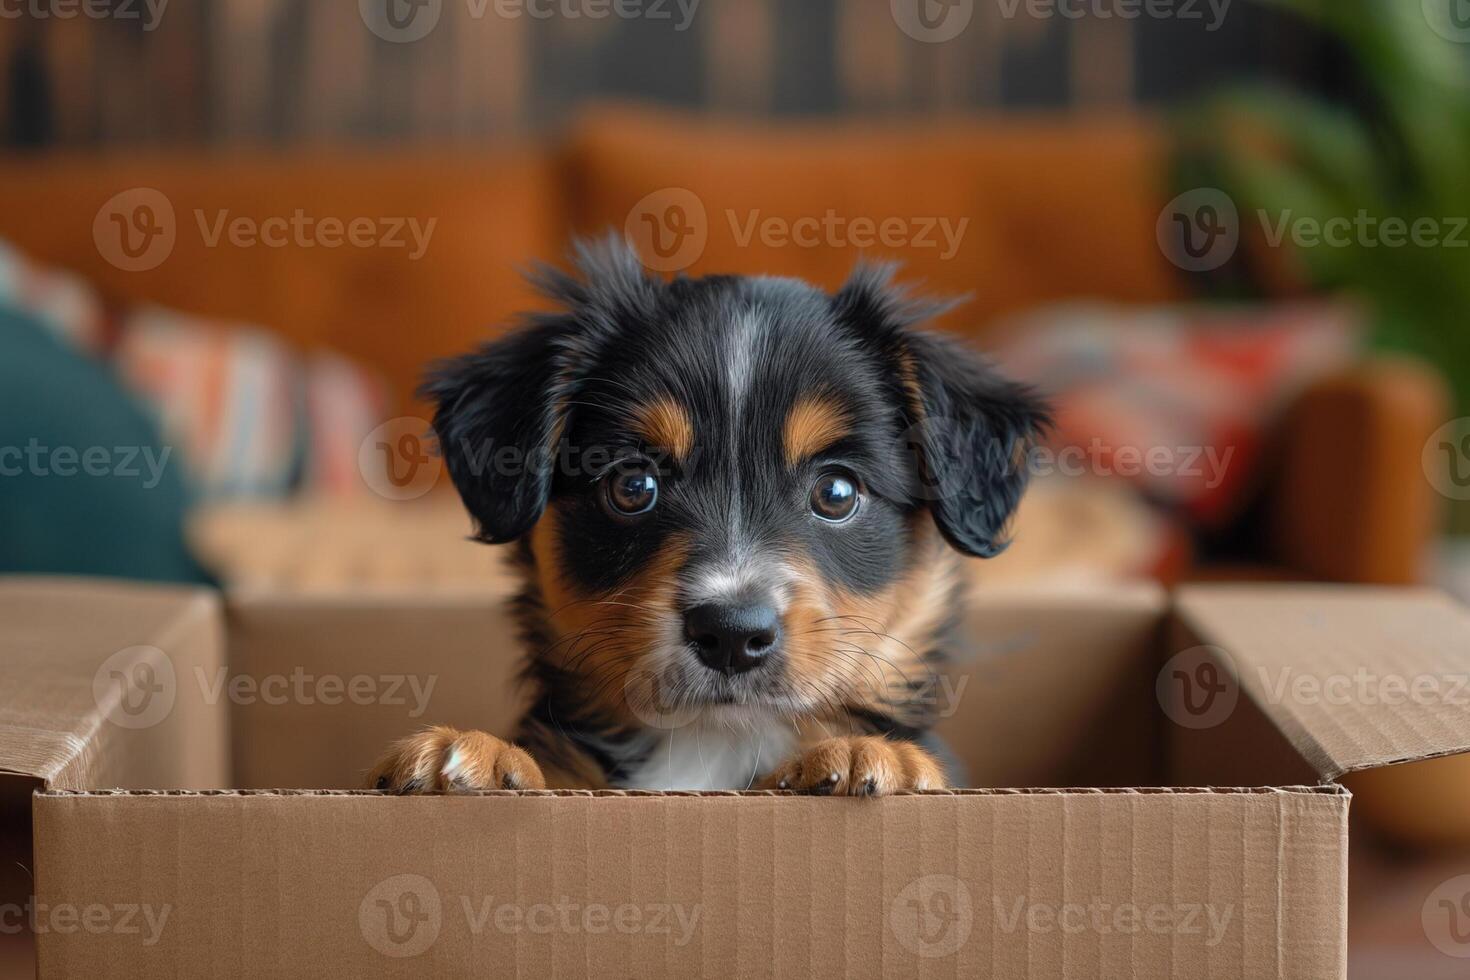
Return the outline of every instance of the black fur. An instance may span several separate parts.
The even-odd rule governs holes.
[[[531,529],[545,508],[553,472],[552,443],[558,421],[556,407],[562,385],[558,380],[560,350],[574,326],[561,320],[532,325],[476,352],[438,366],[421,389],[422,396],[435,402],[434,428],[446,467],[477,527],[477,538],[491,544],[515,540]],[[504,450],[514,451],[516,459],[497,456]]]
[[[518,330],[466,357],[438,365],[422,391],[436,405],[434,425],[449,472],[485,542],[523,540],[554,501],[561,576],[579,594],[606,595],[628,582],[676,541],[688,579],[741,553],[798,554],[850,595],[875,594],[911,570],[913,525],[927,511],[947,541],[965,554],[990,558],[1005,548],[1004,530],[1025,486],[1024,452],[1046,423],[1045,410],[1030,390],[999,377],[986,362],[951,340],[922,331],[920,324],[945,306],[912,298],[891,283],[891,267],[863,267],[833,296],[797,280],[720,276],[664,282],[646,274],[631,251],[613,239],[577,248],[578,276],[542,269],[537,280],[561,312],[535,316]],[[518,604],[540,699],[528,720],[534,728],[570,739],[615,782],[628,756],[609,756],[605,744],[637,738],[578,699],[577,680],[543,653],[555,643],[534,584]],[[785,460],[781,424],[798,399],[818,395],[843,407],[851,433],[819,457],[792,468]],[[659,502],[649,515],[629,519],[610,512],[599,494],[603,477],[628,458],[652,458],[659,468]],[[683,460],[640,441],[633,421],[641,405],[666,397],[687,409],[698,441]],[[857,514],[841,526],[814,519],[808,501],[814,480],[833,466],[856,475],[865,493]],[[851,713],[856,726],[895,737],[922,739],[932,717],[864,705]],[[751,698],[779,680],[742,680]],[[531,581],[531,550],[520,548]],[[925,639],[935,656],[942,636]]]

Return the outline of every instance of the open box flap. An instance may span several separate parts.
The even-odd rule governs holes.
[[[1325,782],[1351,772],[1470,751],[1470,610],[1431,589],[1272,584],[1268,586],[1206,585],[1183,587],[1176,593],[1175,610],[1186,639],[1214,648],[1211,652],[1247,695],[1284,735]],[[1187,650],[1171,650],[1175,656],[1188,656]]]
[[[204,704],[194,681],[197,671],[223,663],[221,614],[218,595],[203,589],[138,585],[88,579],[0,577],[0,706],[0,773],[34,778],[47,788],[76,789],[99,787],[221,785],[227,774],[222,710]]]

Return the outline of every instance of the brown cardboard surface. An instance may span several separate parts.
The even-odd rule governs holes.
[[[522,655],[514,624],[502,606],[510,587],[483,596],[410,592],[390,596],[333,594],[305,598],[255,590],[233,593],[226,602],[230,659],[227,682],[243,681],[243,696],[230,698],[235,788],[359,788],[365,772],[388,743],[433,722],[509,735],[523,706],[515,679]],[[987,588],[976,594],[965,625],[968,651],[930,690],[943,717],[939,730],[968,768],[972,786],[1145,785],[1161,782],[1156,709],[1152,691],[1156,637],[1167,610],[1167,596],[1149,585],[1071,591]],[[317,686],[330,678],[344,692],[353,678],[362,681],[366,698],[320,697]],[[265,684],[300,678],[307,696],[267,697]],[[1039,706],[1045,710],[1014,710],[1017,705]]]
[[[130,585],[103,580],[0,578],[0,657],[6,681],[0,689],[0,771],[32,775],[57,788],[126,787],[171,788],[210,788],[226,785],[226,715],[217,705],[208,704],[186,680],[196,670],[209,670],[223,662],[224,648],[217,595],[207,590]]]
[[[1132,786],[1161,784],[1160,715],[1154,698],[1155,652],[1169,602],[1164,590],[1142,584],[1070,589],[984,586],[972,593],[957,657],[936,688],[941,719],[937,730],[965,765],[972,786]]]
[[[513,625],[503,609],[504,591],[477,596],[404,593],[388,597],[334,595],[305,598],[245,591],[228,599],[229,683],[244,683],[230,699],[235,787],[358,788],[380,753],[393,741],[432,723],[510,735],[521,711],[516,676],[521,656]]]
[[[1337,786],[1291,787],[1342,771],[1470,748],[1470,714],[1452,704],[1311,703],[1272,695],[1280,671],[1322,679],[1353,672],[1446,678],[1470,672],[1470,615],[1434,594],[1373,589],[1190,587],[1173,606],[1152,587],[1081,590],[982,588],[965,623],[970,649],[941,691],[944,734],[982,785],[1113,786],[1118,789],[986,790],[855,800],[764,794],[544,793],[414,797],[331,791],[265,792],[249,786],[351,787],[386,742],[430,722],[508,732],[520,708],[511,680],[520,654],[498,593],[295,596],[243,590],[221,605],[207,594],[87,583],[14,581],[0,584],[0,660],[20,686],[0,693],[0,769],[29,774],[12,802],[45,778],[53,788],[33,798],[36,887],[41,977],[102,976],[881,976],[1339,978],[1345,974],[1346,792]],[[145,729],[120,727],[97,677],[110,656],[136,645],[161,651],[176,674],[173,708]],[[1180,728],[1156,687],[1181,647],[1203,645],[1239,679],[1239,704],[1206,726]],[[1199,776],[1239,786],[1276,781],[1288,788],[1245,790],[1126,789]],[[95,787],[247,786],[226,792],[74,792]],[[681,911],[698,917],[686,935],[643,927]],[[569,905],[596,918],[544,925]],[[358,676],[372,681],[366,703],[347,695]],[[616,914],[639,916],[643,926],[619,932]],[[158,660],[145,651],[124,657],[123,668]],[[273,677],[293,686],[286,698],[270,697]]]
[[[1340,978],[1345,972],[1346,794],[1335,788],[1229,792],[970,792],[860,800],[748,794],[511,794],[395,798],[364,794],[82,795],[51,793],[35,798],[39,899],[50,908],[136,909],[134,929],[48,929],[39,936],[42,977],[220,977],[501,976],[1043,977]]]
[[[1256,708],[1269,718],[1324,782],[1354,771],[1470,751],[1470,611],[1440,593],[1423,589],[1274,585],[1264,586],[1199,586],[1182,589],[1176,598],[1178,620],[1196,642],[1224,650],[1227,669]]]
[[[189,537],[202,559],[232,593],[242,589],[297,595],[398,594],[407,591],[463,592],[480,596],[506,587],[513,578],[504,565],[503,549],[492,549],[472,540],[473,524],[456,497],[445,492],[414,501],[390,501],[364,494],[365,499],[304,497],[289,504],[229,502],[202,507],[190,516]]]
[[[28,928],[33,908],[31,794],[40,787],[218,787],[226,784],[225,713],[193,697],[176,681],[193,668],[222,662],[224,650],[218,597],[208,591],[69,579],[5,578],[0,579],[0,770],[0,976],[34,976],[33,938]],[[146,701],[115,683],[114,673],[130,679],[141,665],[152,671],[150,685],[159,687]],[[122,709],[122,697],[145,708],[133,715]]]

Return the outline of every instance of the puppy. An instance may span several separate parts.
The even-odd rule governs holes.
[[[759,787],[865,796],[946,787],[958,777],[934,735],[936,680],[960,609],[963,556],[994,557],[1025,485],[1025,451],[1046,424],[1045,408],[1028,388],[1009,382],[964,348],[917,326],[945,307],[920,301],[891,285],[889,268],[862,268],[834,295],[792,279],[723,276],[665,281],[647,276],[633,252],[610,240],[577,248],[578,275],[543,270],[537,282],[561,310],[532,316],[516,333],[434,370],[425,386],[443,459],[484,543],[512,543],[524,584],[515,604],[534,701],[509,742],[482,732],[434,728],[397,742],[371,774],[369,786],[399,792],[516,788],[743,789]]]

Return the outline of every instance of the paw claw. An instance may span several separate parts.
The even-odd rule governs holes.
[[[487,789],[539,789],[545,786],[544,777],[533,759],[523,750],[485,733],[473,731],[464,732],[436,726],[395,744],[374,770],[368,781],[375,789],[403,794],[430,791],[473,791]]]
[[[826,739],[809,747],[798,757],[779,769],[775,784],[780,789],[793,789],[813,795],[844,795],[860,797],[878,797],[906,790],[920,790],[944,785],[943,771],[935,760],[914,743],[890,740],[880,736],[847,736]]]

